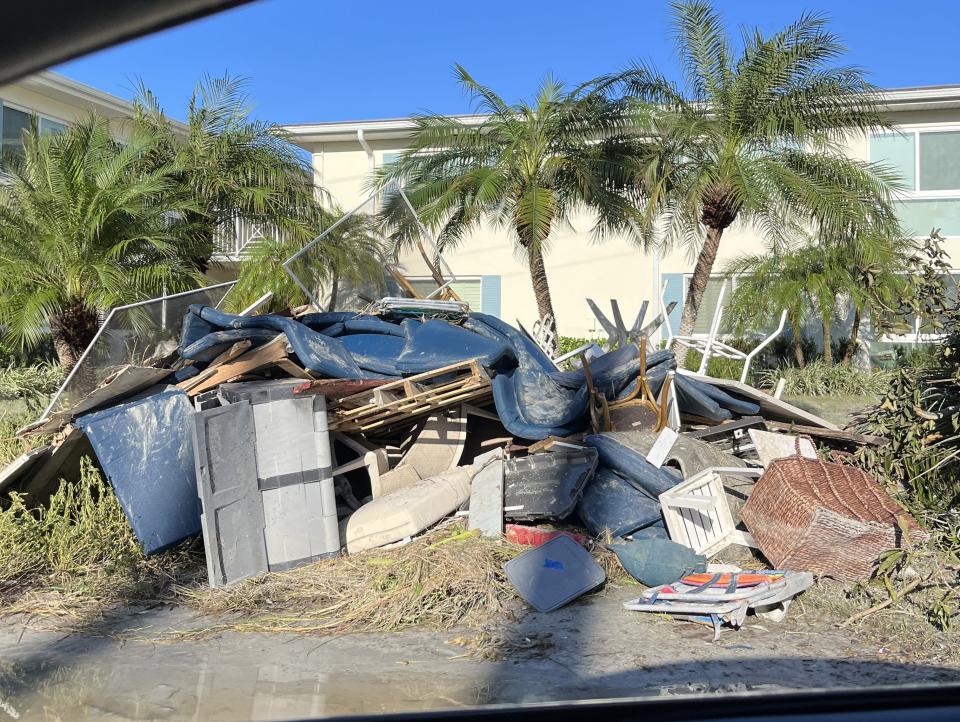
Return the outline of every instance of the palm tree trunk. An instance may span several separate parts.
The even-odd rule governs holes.
[[[331,312],[336,310],[338,298],[339,274],[335,270],[332,274],[332,278],[330,296],[327,307],[327,311]]]
[[[705,241],[698,257],[687,292],[679,329],[678,335],[687,336],[691,334],[695,325],[704,293],[718,252],[720,242],[723,232],[722,228],[708,227]],[[673,350],[676,356],[678,367],[683,368],[687,354],[687,347],[675,342]]]
[[[857,348],[860,328],[862,321],[860,308],[855,308],[849,339],[846,347],[842,361],[843,365],[850,365]]]
[[[791,345],[796,362],[799,368],[805,368],[805,359],[803,349],[801,324],[799,320],[793,321],[792,319],[791,324],[793,332],[792,334]]]
[[[538,308],[539,317],[542,324],[547,325],[545,319],[550,318],[553,322],[548,326],[554,333],[552,347],[555,355],[559,347],[558,340],[556,318],[552,304],[552,299],[545,267],[542,255],[539,250],[528,249],[528,260],[532,284]]]
[[[63,308],[60,313],[51,317],[49,323],[52,340],[59,361],[64,370],[68,372],[73,368],[97,332],[98,326],[98,320],[96,315],[79,301]]]
[[[822,315],[822,330],[823,358],[825,363],[829,365],[833,363],[832,350],[832,309]]]

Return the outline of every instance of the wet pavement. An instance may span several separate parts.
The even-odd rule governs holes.
[[[960,671],[952,668],[907,664],[886,658],[886,651],[859,639],[855,630],[839,630],[808,618],[797,604],[784,624],[749,622],[742,630],[725,632],[717,643],[703,627],[622,610],[621,603],[637,593],[635,588],[612,589],[550,614],[530,614],[494,634],[495,659],[480,659],[460,643],[475,633],[462,631],[416,631],[393,634],[362,634],[333,637],[225,633],[195,641],[171,641],[170,632],[202,626],[205,621],[189,610],[161,608],[126,614],[109,625],[70,635],[25,627],[22,620],[7,620],[0,632],[0,720],[279,719],[437,709],[488,704],[644,696],[721,693],[960,681]]]

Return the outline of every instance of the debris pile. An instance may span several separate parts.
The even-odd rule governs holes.
[[[603,584],[606,575],[583,547],[599,543],[615,553],[626,571],[652,588],[625,607],[739,627],[749,609],[781,619],[791,599],[810,585],[813,573],[859,579],[869,575],[879,553],[901,542],[898,529],[920,529],[872,479],[846,465],[818,461],[812,438],[839,447],[872,442],[747,385],[678,370],[672,351],[647,349],[664,315],[642,327],[642,313],[630,331],[611,324],[612,350],[585,348],[560,367],[533,337],[493,316],[472,312],[462,302],[387,297],[359,312],[230,315],[205,304],[188,305],[173,347],[151,342],[160,352],[125,359],[106,375],[75,369],[72,394],[21,433],[54,433],[53,441],[21,457],[0,474],[0,488],[12,488],[40,504],[86,453],[97,458],[146,554],[154,554],[195,535],[203,535],[210,586],[226,586],[263,572],[288,570],[318,560],[403,544],[452,516],[465,516],[470,533],[532,546],[504,566],[505,575],[534,608],[548,612]],[[731,544],[755,547],[781,570],[746,571],[708,561]],[[85,378],[95,379],[82,395],[75,388]]]

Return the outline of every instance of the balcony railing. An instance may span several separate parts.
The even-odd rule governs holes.
[[[242,260],[255,244],[264,239],[272,239],[278,236],[277,230],[264,222],[256,222],[241,218],[234,218],[232,221],[220,227],[214,236],[214,243],[217,250],[216,255],[219,260],[236,261]]]

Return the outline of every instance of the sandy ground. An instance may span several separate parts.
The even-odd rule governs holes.
[[[0,719],[212,719],[287,719],[295,717],[437,709],[471,705],[645,696],[733,693],[960,681],[960,668],[904,662],[900,653],[868,640],[855,630],[841,630],[820,618],[812,606],[794,603],[787,620],[777,625],[750,618],[741,630],[725,631],[717,643],[706,627],[623,610],[621,604],[637,595],[637,586],[610,588],[550,614],[529,613],[486,636],[463,630],[350,635],[334,637],[226,633],[194,641],[175,641],[175,632],[204,626],[205,621],[186,609],[165,607],[130,612],[109,624],[71,634],[38,630],[30,619],[7,620],[0,631]]]

